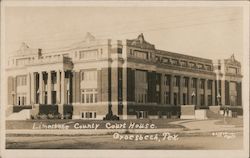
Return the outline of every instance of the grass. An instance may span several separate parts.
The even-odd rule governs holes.
[[[226,125],[224,124],[229,125],[234,125],[236,127],[243,127],[243,119],[241,118],[232,118],[226,117],[224,122],[224,118],[220,118],[220,121],[219,121],[214,124],[221,125]]]

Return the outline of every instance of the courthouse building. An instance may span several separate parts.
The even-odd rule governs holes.
[[[165,118],[171,115],[177,115],[180,105],[196,105],[197,108],[203,108],[216,105],[219,106],[242,107],[242,84],[241,64],[235,59],[233,55],[227,59],[213,60],[156,49],[155,45],[151,44],[145,40],[142,33],[137,38],[130,40],[97,39],[87,32],[85,40],[65,48],[54,50],[34,49],[23,43],[20,49],[11,55],[8,59],[8,65],[6,69],[7,74],[8,96],[8,103],[9,107],[13,108],[13,112],[19,112],[22,108],[30,111],[33,116],[47,111],[42,106],[49,109],[56,109],[59,114],[66,115],[71,114],[73,119],[103,119],[107,113],[112,111],[113,115],[117,115],[121,119],[152,118]],[[20,110],[14,110],[18,107]]]

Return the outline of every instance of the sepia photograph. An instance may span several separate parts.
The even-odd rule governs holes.
[[[44,1],[19,3],[14,1],[2,3],[1,9],[1,103],[1,154],[5,157],[53,157],[53,153],[59,152],[66,153],[57,157],[116,157],[115,155],[138,157],[170,157],[170,153],[180,157],[186,157],[185,151],[191,153],[188,157],[208,157],[210,152],[217,157],[225,157],[225,150],[228,157],[249,157],[249,89],[249,4],[244,2],[186,3],[173,3],[148,1],[143,3],[139,1],[103,2],[57,2],[48,2]]]

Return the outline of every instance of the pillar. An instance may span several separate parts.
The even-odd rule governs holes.
[[[221,82],[221,105],[225,105],[225,80],[222,79]]]
[[[66,86],[65,85],[65,73],[64,69],[61,73],[61,104],[65,104],[66,99],[65,101],[66,98],[65,97]]]
[[[179,83],[180,81],[179,86],[179,101],[180,105],[183,105],[183,81],[184,79],[182,74],[180,77]]]
[[[51,71],[48,71],[47,85],[47,92],[48,96],[47,94],[48,99],[48,103],[49,105],[52,104],[51,99],[52,101],[51,88]]]
[[[173,105],[174,105],[174,87],[173,89],[174,85],[174,81],[173,83],[174,79],[174,75],[170,75],[170,104]]]
[[[215,82],[217,81],[213,80],[212,81],[212,88],[211,92],[212,98],[212,104],[214,107],[215,103],[216,96],[215,89]]]
[[[27,83],[27,87],[28,91],[27,94],[26,105],[30,105],[31,103],[31,78],[30,80],[31,75],[29,72],[27,75],[27,81],[26,79]]]
[[[165,88],[164,82],[165,78],[165,74],[162,74],[161,81],[161,93],[160,91],[161,99],[161,104],[164,104],[165,96],[164,94]]]
[[[60,71],[58,70],[56,75],[57,81],[57,87],[55,88],[57,88],[56,92],[57,104],[60,104],[61,91],[60,90]]]
[[[190,76],[188,79],[188,97],[187,95],[188,99],[188,104],[191,105],[192,103],[192,91],[191,82],[192,78]]]
[[[196,97],[197,101],[196,99],[196,105],[200,105],[200,78],[197,78],[196,85],[196,91],[197,89],[196,93]]]
[[[35,88],[35,81],[34,74],[32,71],[31,75],[30,88],[30,95],[31,93],[30,100],[32,106],[35,102],[35,93],[36,95]]]
[[[41,104],[45,103],[43,101],[43,87],[44,89],[43,84],[43,72],[39,72],[39,103]]]
[[[204,97],[205,101],[204,102],[205,106],[208,106],[208,96],[207,93],[208,95],[207,91],[208,90],[207,87],[208,82],[207,84],[208,80],[206,78],[204,81]]]

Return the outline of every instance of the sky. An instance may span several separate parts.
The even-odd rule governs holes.
[[[212,59],[219,59],[228,58],[234,53],[237,60],[242,61],[243,45],[243,12],[242,8],[236,7],[148,7],[22,7],[7,7],[5,11],[5,31],[6,51],[9,55],[14,51],[19,49],[22,42],[27,43],[30,47],[47,49],[64,47],[83,40],[88,31],[97,38],[103,39],[107,38],[116,39],[134,39],[142,32],[146,41],[153,44],[158,49]]]

